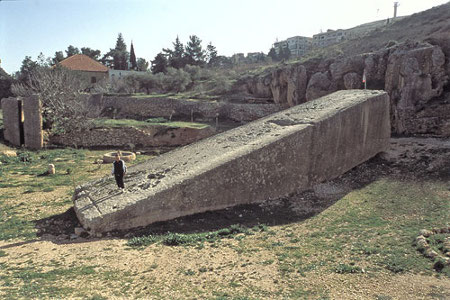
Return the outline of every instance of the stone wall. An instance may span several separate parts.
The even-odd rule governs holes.
[[[26,148],[31,149],[41,149],[43,146],[42,118],[42,111],[41,102],[37,94],[32,96],[26,97],[23,100],[24,127],[24,144]]]
[[[4,140],[12,144],[12,145],[20,147],[22,143],[21,131],[22,107],[22,103],[20,99],[10,97],[8,98],[3,98],[1,101],[1,107],[3,111],[3,125],[4,129],[3,132]]]
[[[61,136],[54,135],[50,137],[50,143],[58,145],[71,146],[76,145],[79,147],[140,147],[138,148],[165,146],[179,146],[186,145],[215,134],[215,130],[209,126],[201,129],[191,128],[174,128],[166,126],[156,125],[142,128],[132,127],[100,128],[95,128],[86,131],[69,133]]]
[[[19,147],[23,145],[29,149],[41,149],[43,146],[43,140],[41,106],[41,100],[35,95],[23,98],[6,98],[2,99],[1,103],[3,111],[4,126],[4,139],[13,145]]]
[[[218,116],[220,120],[230,120],[240,122],[245,122],[252,121],[271,114],[281,110],[281,106],[274,104],[244,104],[198,100],[189,100],[161,97],[144,98],[130,97],[105,96],[101,97],[97,95],[95,100],[91,98],[91,103],[96,105],[102,108],[103,114],[109,117],[122,118],[127,118],[142,119],[156,117],[162,117],[169,118],[169,117],[190,119],[192,113],[195,120],[203,120],[207,119],[212,120]]]
[[[307,189],[320,182],[334,178],[372,157],[389,146],[390,132],[389,109],[389,98],[385,92],[377,91],[349,90],[336,93],[286,110],[167,153],[144,163],[130,167],[125,182],[126,190],[118,192],[112,176],[106,177],[77,187],[74,196],[74,209],[83,227],[94,233],[120,229],[126,229],[196,213],[281,197],[296,191]]]

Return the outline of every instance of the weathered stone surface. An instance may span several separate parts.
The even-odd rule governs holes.
[[[32,96],[26,97],[23,100],[24,126],[24,143],[26,148],[31,149],[41,149],[43,146],[42,118],[42,111],[41,102],[37,94]]]
[[[302,103],[306,101],[305,96],[307,84],[307,74],[305,66],[301,65],[291,65],[281,69],[273,70],[271,78],[272,79],[270,83],[271,93],[273,96],[274,102],[282,105],[291,107],[298,104]]]
[[[249,79],[247,81],[245,85],[247,91],[251,94],[255,95],[259,97],[273,98],[272,91],[270,85],[270,84],[272,80],[272,76],[273,75],[269,74],[265,76],[256,76]]]
[[[50,143],[58,145],[89,147],[128,147],[131,143],[136,147],[149,147],[172,146],[179,146],[186,145],[215,134],[215,129],[211,127],[199,128],[191,128],[187,127],[177,128],[159,125],[139,128],[132,126],[128,127],[94,128],[80,132],[72,132],[61,135],[54,135],[50,137]]]
[[[170,98],[146,98],[105,96],[101,98],[98,96],[89,100],[91,105],[102,109],[102,114],[106,116],[118,118],[136,118],[138,119],[156,117],[181,117],[190,118],[192,111],[194,119],[206,119],[215,120],[217,113],[220,119],[224,119],[241,122],[242,121],[246,122],[255,120],[281,110],[280,105],[270,104],[245,104],[209,101],[195,100],[190,100]]]
[[[125,181],[125,192],[118,191],[112,177],[107,177],[77,187],[74,197],[74,209],[83,227],[95,233],[119,229],[127,229],[181,216],[243,204],[257,202],[280,197],[295,191],[309,188],[314,184],[336,177],[387,148],[390,136],[389,101],[387,94],[381,91],[348,90],[340,92],[306,103],[165,154],[141,164],[129,168]]]
[[[22,116],[21,115],[21,101],[16,98],[10,98],[3,98],[1,101],[1,105],[3,112],[3,124],[4,129],[3,133],[4,135],[4,139],[10,143],[15,146],[21,146],[21,134],[20,125]]]
[[[399,47],[389,56],[387,68],[385,76],[385,89],[390,95],[392,100],[393,124],[397,129],[397,133],[410,133],[411,130],[408,125],[408,119],[412,119],[417,111],[423,108],[426,103],[431,99],[441,94],[443,90],[443,86],[447,84],[448,77],[445,73],[445,56],[441,49],[436,46],[407,43]]]
[[[354,72],[350,72],[352,73],[348,73],[343,76],[344,85],[345,89],[357,89],[361,88],[362,82],[362,76],[361,76]]]
[[[309,81],[307,86],[306,93],[306,97],[307,101],[310,101],[316,99],[325,95],[329,94],[330,92],[331,81],[329,79],[327,75],[327,73],[318,72],[313,75]]]

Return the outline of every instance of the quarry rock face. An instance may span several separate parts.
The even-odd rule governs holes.
[[[322,98],[302,104],[264,118],[164,154],[141,164],[129,167],[125,180],[125,191],[118,190],[113,178],[109,176],[77,187],[74,196],[74,209],[83,227],[93,233],[132,228],[187,215],[244,204],[279,198],[294,192],[310,188],[317,183],[334,178],[372,157],[389,146],[390,134],[389,103],[388,95],[382,91],[349,90],[340,91]]]
[[[269,90],[275,102],[285,106],[291,106],[301,103],[305,100],[309,101],[339,90],[361,88],[363,72],[366,73],[367,85],[368,89],[386,90],[391,98],[391,121],[393,133],[406,134],[424,133],[436,135],[450,136],[450,118],[448,104],[450,97],[448,85],[450,72],[450,37],[434,38],[427,42],[407,42],[399,44],[393,43],[389,46],[378,51],[354,56],[308,62],[303,65],[299,64],[281,66],[270,73],[252,78],[247,81],[251,88],[247,89],[251,94],[268,96]]]

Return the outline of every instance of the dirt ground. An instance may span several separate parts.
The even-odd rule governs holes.
[[[294,194],[289,197],[261,204],[249,205],[189,216],[125,232],[112,232],[103,237],[71,237],[78,222],[72,208],[35,222],[38,238],[27,241],[20,240],[0,241],[0,249],[8,255],[0,258],[0,263],[18,267],[30,266],[43,272],[57,268],[64,269],[91,266],[95,269],[95,276],[78,276],[62,282],[64,286],[82,290],[85,295],[98,295],[98,299],[128,299],[133,298],[156,299],[282,299],[286,298],[303,299],[450,299],[450,282],[449,277],[409,273],[393,274],[387,271],[363,272],[357,275],[332,272],[323,272],[323,268],[309,270],[305,277],[297,273],[280,274],[281,252],[277,250],[277,244],[288,244],[290,239],[310,234],[312,230],[308,224],[311,217],[318,215],[334,206],[344,195],[362,188],[379,177],[390,176],[403,179],[414,178],[438,178],[442,180],[450,180],[450,141],[437,139],[400,138],[393,139],[389,151],[350,171],[331,182],[320,184],[310,191]],[[128,238],[146,233],[163,234],[167,232],[188,233],[211,231],[226,227],[233,224],[242,224],[248,227],[263,224],[269,225],[269,233],[259,233],[243,238],[225,239],[219,244],[207,244],[201,247],[171,247],[156,243],[141,249],[130,248],[126,244]],[[53,201],[68,192],[62,189],[47,193],[34,193],[31,199],[16,199],[13,201]],[[312,262],[327,262],[328,251],[321,253],[306,253],[303,258],[305,265]],[[84,298],[72,293],[66,298]],[[7,295],[0,287],[0,296]],[[346,256],[338,259],[346,262]],[[448,224],[450,220],[442,220]]]

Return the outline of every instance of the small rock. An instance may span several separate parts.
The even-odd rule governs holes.
[[[71,234],[70,236],[70,240],[73,240],[78,238],[78,235],[74,234]]]
[[[433,233],[434,232],[424,229],[423,229],[419,232],[420,234],[421,235],[425,237],[428,237],[432,235]]]
[[[49,164],[48,167],[48,174],[51,175],[55,174],[55,168],[54,164]]]
[[[85,232],[85,229],[81,227],[75,227],[74,231],[74,235],[75,233],[78,237],[79,236],[84,232]]]
[[[137,155],[141,155],[143,153],[139,152],[134,153]]]
[[[98,238],[101,238],[103,236],[102,233],[97,233],[94,235]]]
[[[434,257],[438,256],[437,252],[433,251],[435,250],[427,249],[425,252],[425,256],[429,258],[436,258]]]

